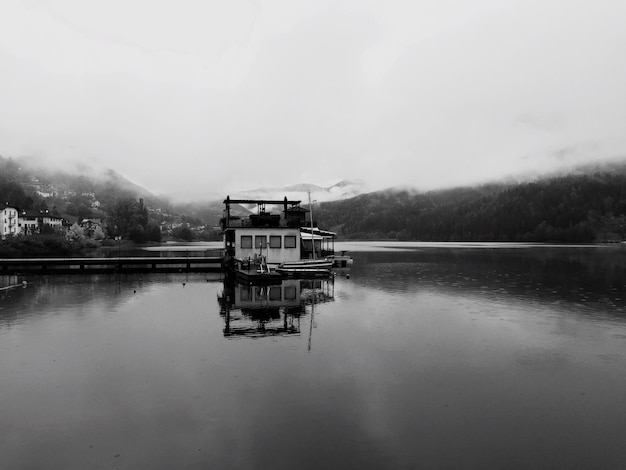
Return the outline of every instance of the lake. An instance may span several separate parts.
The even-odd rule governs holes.
[[[221,275],[185,274],[26,277],[27,285],[0,292],[0,467],[10,469],[64,468],[234,469],[623,468],[626,461],[626,314],[626,248],[620,245],[575,247],[520,244],[361,243],[336,244],[338,249],[349,249],[356,263],[329,280],[288,280],[276,286],[243,286],[224,281]]]

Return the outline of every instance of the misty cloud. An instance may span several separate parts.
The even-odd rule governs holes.
[[[87,3],[76,0],[6,0],[0,7],[0,57],[4,86],[0,88],[0,154],[7,156],[33,155],[61,164],[73,160],[113,169],[153,191],[181,197],[195,197],[306,182],[329,186],[343,179],[361,178],[373,188],[410,185],[425,189],[483,181],[531,171],[550,171],[558,165],[626,156],[626,97],[622,90],[626,77],[626,33],[621,22],[626,6],[607,0],[596,2],[537,1],[343,2],[234,1],[222,4],[190,0],[176,3],[157,1]]]

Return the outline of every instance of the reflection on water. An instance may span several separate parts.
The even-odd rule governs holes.
[[[626,316],[626,253],[620,249],[549,247],[444,247],[406,244],[393,250],[351,251],[355,262],[348,275],[326,280],[287,280],[272,286],[247,286],[200,274],[107,275],[27,278],[27,286],[0,291],[0,466],[8,468],[217,468],[221,469],[540,468],[622,468],[626,455],[621,436],[626,435]]]
[[[315,304],[333,300],[334,290],[334,278],[328,279],[284,279],[278,283],[269,285],[241,284],[233,279],[225,280],[223,293],[218,298],[220,309],[220,314],[224,319],[225,324],[224,331],[224,337],[238,337],[242,336],[256,338],[266,336],[300,334],[300,317],[305,315],[308,307],[313,316]]]
[[[515,301],[548,304],[553,308],[575,309],[582,312],[586,310],[595,315],[602,313],[616,317],[625,316],[626,250],[613,247],[586,249],[575,247],[535,247],[531,249],[466,249],[460,250],[440,249],[417,249],[398,252],[371,252],[354,254],[357,262],[353,268],[353,275],[359,276],[369,287],[390,292],[404,292],[417,289],[443,291],[450,295],[470,295],[508,303]]]

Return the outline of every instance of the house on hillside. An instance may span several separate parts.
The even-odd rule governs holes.
[[[46,211],[46,212],[42,213],[40,217],[42,226],[47,226],[51,227],[55,229],[62,229],[64,224],[64,219],[61,217],[54,216],[50,214]]]
[[[97,238],[94,236],[99,230],[103,236],[105,232],[104,227],[101,219],[97,218],[86,218],[79,221],[78,224],[84,231],[85,236],[89,238]]]
[[[46,212],[28,213],[24,212],[19,215],[19,229],[18,233],[21,233],[25,235],[30,235],[40,233],[48,227],[54,230],[62,230],[64,227],[64,219],[60,217],[54,216],[45,211]]]
[[[0,211],[0,239],[4,239],[8,236],[13,236],[19,234],[19,226],[18,217],[19,211],[17,208],[7,205]]]
[[[19,221],[20,233],[27,235],[31,235],[39,232],[39,225],[38,220],[36,214],[27,214],[26,212],[22,212],[19,216]]]

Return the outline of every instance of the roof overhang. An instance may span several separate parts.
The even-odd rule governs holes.
[[[311,235],[310,233],[305,233],[301,232],[301,239],[304,240],[312,240],[310,239],[317,240],[323,240],[328,237],[324,237],[316,234]]]
[[[313,234],[315,235],[319,235],[323,237],[335,237],[337,233],[329,231],[321,230],[318,228],[314,228],[313,230]],[[300,229],[301,233],[306,234],[311,234],[311,229],[306,227],[301,227]]]

